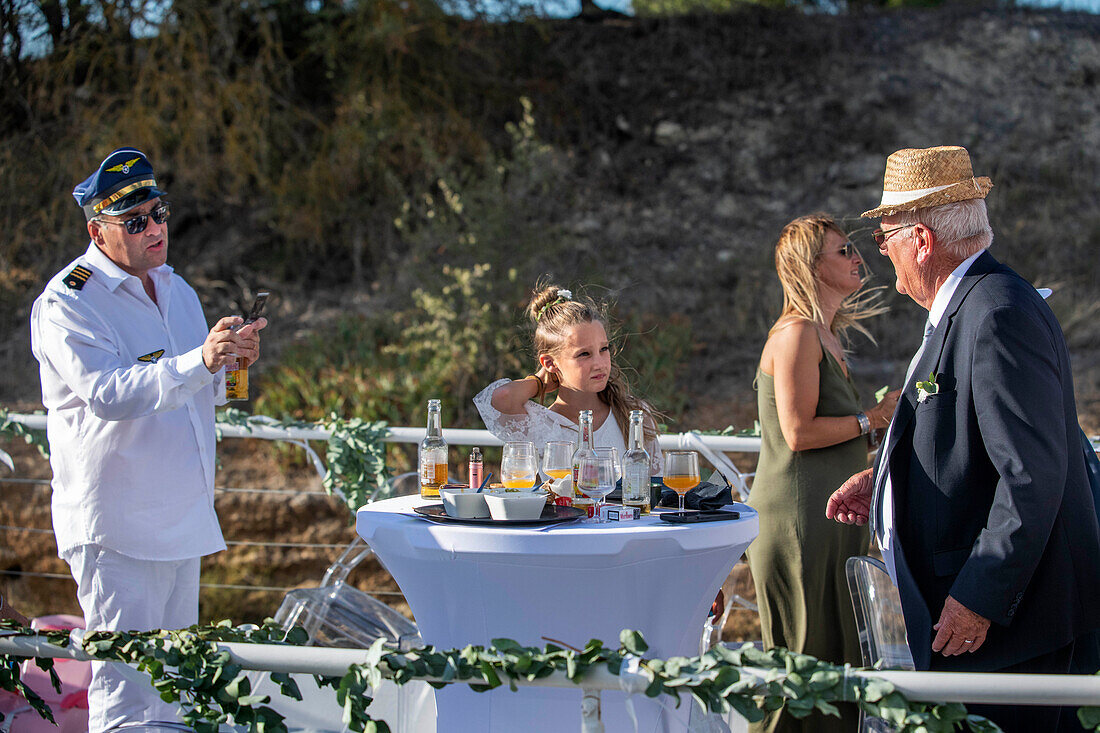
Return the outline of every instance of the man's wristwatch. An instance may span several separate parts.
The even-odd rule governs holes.
[[[869,417],[862,411],[855,416],[859,424],[860,430],[860,435],[866,435],[870,433],[871,429],[871,425]]]

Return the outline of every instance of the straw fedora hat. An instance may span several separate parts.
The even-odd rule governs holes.
[[[863,218],[874,218],[922,208],[973,199],[984,199],[993,185],[988,177],[974,178],[969,154],[965,148],[956,146],[941,146],[925,149],[902,149],[890,155],[886,164],[882,199],[879,206],[862,214]]]

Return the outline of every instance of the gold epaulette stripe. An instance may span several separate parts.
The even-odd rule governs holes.
[[[64,284],[73,289],[81,290],[93,273],[90,269],[77,265],[63,280]]]
[[[147,187],[156,187],[156,180],[151,178],[139,181],[123,188],[109,196],[93,206],[93,212],[98,213],[112,203],[132,192],[140,188]]]

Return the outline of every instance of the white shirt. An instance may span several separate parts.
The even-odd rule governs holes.
[[[575,445],[580,443],[579,426],[565,417],[534,401],[526,401],[524,413],[515,415],[500,413],[491,403],[492,396],[499,387],[511,382],[507,379],[501,379],[493,382],[475,396],[473,400],[488,430],[496,437],[504,441],[532,441],[541,457],[548,441],[567,441]],[[608,447],[616,449],[620,461],[628,448],[613,412],[593,433],[593,447]],[[650,456],[650,470],[652,475],[659,475],[662,470],[662,456],[659,446],[654,442],[645,446]]]
[[[201,348],[208,330],[198,298],[192,288],[167,265],[150,270],[158,300],[153,303],[138,277],[125,273],[92,243],[86,252],[54,277],[34,304],[31,317],[32,350],[39,363],[53,473],[52,515],[59,555],[84,544],[95,544],[141,560],[181,560],[226,549],[213,505],[215,442],[214,406],[225,401],[223,371],[211,375],[203,363]],[[92,272],[81,288],[71,287],[64,282],[77,264]]]
[[[932,325],[933,329],[937,328],[955,291],[966,273],[974,262],[986,249],[982,249],[965,260],[955,268],[938,290],[928,314],[928,322]],[[895,526],[892,487],[889,471],[887,471],[883,485],[882,512],[883,518],[882,535],[880,546],[884,562],[896,586],[897,580],[893,557],[893,547],[892,543]],[[913,371],[923,352],[927,340],[923,340],[920,347],[910,362],[903,385],[907,386],[913,377]],[[892,420],[881,445],[888,446],[893,425]]]

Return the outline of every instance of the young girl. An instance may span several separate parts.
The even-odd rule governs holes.
[[[657,439],[655,413],[649,405],[632,394],[620,370],[613,363],[603,309],[587,298],[575,299],[570,291],[550,284],[536,291],[526,311],[535,326],[533,344],[538,364],[534,373],[520,380],[500,379],[488,385],[473,400],[487,428],[502,441],[524,440],[533,442],[541,455],[546,442],[557,440],[579,443],[579,412],[584,409],[593,411],[593,446],[616,448],[620,459],[626,450],[630,410],[642,410],[645,447],[649,454],[651,476],[661,472],[661,454]],[[547,408],[542,402],[552,394],[556,399]]]

